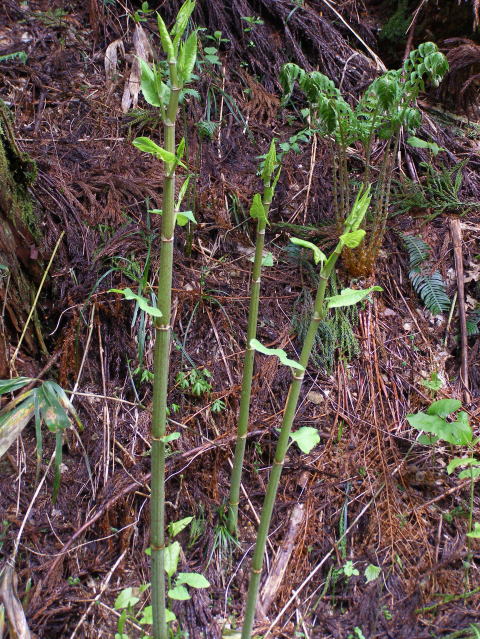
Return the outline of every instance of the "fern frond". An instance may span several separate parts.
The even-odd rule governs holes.
[[[411,235],[401,235],[403,241],[408,253],[410,269],[413,270],[417,268],[420,264],[429,258],[430,254],[430,246],[417,236]]]
[[[446,285],[440,273],[436,271],[429,275],[421,272],[419,268],[409,271],[409,277],[415,291],[421,298],[425,306],[432,314],[436,315],[441,313],[450,309],[451,302],[446,292]]]

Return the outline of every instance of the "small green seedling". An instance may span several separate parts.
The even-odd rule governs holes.
[[[354,568],[354,563],[350,560],[348,560],[341,569],[341,572],[346,576],[344,577],[350,578],[353,576],[357,576],[360,574],[358,569]]]
[[[437,371],[432,371],[429,378],[421,381],[421,385],[431,391],[434,396],[438,391],[442,389],[444,385],[444,383]]]
[[[211,372],[207,369],[194,368],[186,372],[180,371],[176,377],[176,382],[182,390],[198,397],[208,394],[212,391],[212,386],[209,380],[212,378]]]

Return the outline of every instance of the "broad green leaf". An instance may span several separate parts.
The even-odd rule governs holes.
[[[343,572],[345,576],[349,577],[353,576],[357,576],[359,575],[359,571],[354,566],[353,561],[349,560],[350,561],[347,561],[343,567]]]
[[[325,254],[314,244],[308,241],[300,239],[301,238],[290,237],[290,242],[298,246],[309,249],[313,252],[313,256],[315,264],[322,263],[327,259]]]
[[[379,567],[372,564],[369,564],[365,570],[364,575],[366,579],[366,583],[371,583],[369,582],[373,581],[379,577],[382,571],[383,570]]]
[[[159,107],[163,105],[161,98],[158,94],[157,89],[156,75],[154,70],[150,66],[143,58],[139,58],[139,60],[141,71],[141,90],[146,102],[153,106]]]
[[[407,420],[413,428],[434,434],[438,438],[455,445],[464,445],[470,443],[472,439],[472,431],[468,423],[462,418],[454,422],[448,422],[437,415],[430,415],[420,412],[412,415],[407,415]]]
[[[426,141],[414,136],[412,136],[407,139],[407,143],[411,146],[416,148],[429,149],[436,156],[440,151],[444,151],[445,149],[439,146],[435,143]]]
[[[182,227],[184,226],[189,222],[196,224],[197,224],[196,218],[195,217],[192,211],[183,211],[181,212],[177,212],[176,217],[176,221],[177,225]]]
[[[265,355],[270,356],[276,356],[280,360],[281,364],[303,371],[304,367],[297,362],[288,358],[284,350],[280,349],[271,349],[264,346],[256,339],[250,339],[250,347],[259,352]]]
[[[480,466],[480,460],[473,457],[455,457],[448,463],[447,470],[448,474],[450,474],[460,466]]]
[[[178,61],[179,73],[184,84],[189,83],[194,68],[197,54],[197,32],[193,31],[188,37],[181,47]]]
[[[160,159],[166,163],[173,163],[177,160],[176,155],[164,149],[158,145],[148,137],[139,137],[134,139],[132,143],[135,147],[144,152],[149,153]]]
[[[168,443],[172,441],[174,441],[181,437],[181,433],[177,432],[173,432],[161,438],[161,441],[163,441],[163,443]]]
[[[343,243],[347,247],[352,249],[358,247],[363,240],[365,235],[366,231],[362,229],[358,229],[355,231],[345,233],[340,236],[340,239]]]
[[[19,436],[28,423],[33,418],[35,411],[35,404],[34,397],[31,393],[22,403],[10,410],[6,407],[7,411],[0,416],[0,460],[10,446]]]
[[[253,219],[257,219],[261,222],[267,223],[267,218],[265,208],[262,201],[261,195],[257,193],[254,195],[250,209],[250,215]]]
[[[110,289],[109,292],[113,292],[118,293],[124,296],[126,300],[134,300],[138,304],[139,308],[149,315],[156,317],[162,317],[161,311],[157,308],[150,305],[149,304],[147,299],[141,296],[134,293],[129,287],[125,289]]]
[[[168,545],[165,549],[165,554],[164,558],[165,566],[165,571],[169,577],[172,577],[175,573],[177,569],[178,563],[180,557],[181,547],[179,542],[175,541]]]
[[[417,437],[417,442],[423,445],[432,445],[436,443],[439,439],[438,437],[431,434],[422,434]]]
[[[203,575],[196,573],[178,573],[176,580],[176,585],[186,584],[191,587],[198,589],[206,588],[210,587],[210,583]]]
[[[261,263],[262,267],[269,267],[273,266],[274,262],[273,256],[271,252],[266,252],[262,257],[262,261]]]
[[[4,380],[0,380],[0,395],[13,392],[27,385],[35,380],[27,377],[16,377],[16,378]]]
[[[320,441],[320,436],[317,429],[313,427],[306,427],[306,426],[298,429],[290,434],[292,441],[295,442],[303,453],[308,454]]]
[[[152,607],[151,605],[145,607],[142,612],[142,616],[138,622],[142,625],[152,625],[153,621]],[[165,609],[165,615],[167,624],[168,623],[175,621],[176,617],[174,613],[167,609]]]
[[[187,600],[191,598],[189,594],[187,589],[182,585],[177,585],[173,588],[168,590],[168,597],[175,600]]]
[[[171,522],[168,526],[168,530],[170,537],[174,537],[184,530],[191,522],[194,518],[190,516],[182,519],[175,522]]]
[[[276,165],[276,149],[275,142],[274,138],[271,142],[268,153],[265,157],[263,168],[261,175],[263,182],[270,182]]]
[[[133,594],[133,587],[127,587],[119,593],[115,600],[114,605],[114,610],[122,610],[134,606],[139,600],[139,598]]]
[[[469,533],[467,533],[467,537],[479,539],[477,538],[480,538],[480,523],[475,521],[473,530]]]
[[[451,414],[457,410],[461,407],[461,401],[454,399],[442,399],[432,403],[427,410],[427,414],[432,415],[436,415],[444,418]]]
[[[349,288],[342,290],[340,295],[338,295],[326,298],[328,308],[339,308],[354,305],[365,299],[367,297],[374,291],[382,291],[383,289],[378,286],[374,286],[367,289],[359,290]]]
[[[161,16],[157,12],[157,22],[159,34],[162,45],[163,50],[166,55],[168,60],[174,59],[175,57],[174,47],[167,28]]]
[[[461,479],[467,479],[480,477],[480,467],[476,466],[477,467],[471,467],[462,471],[458,474],[458,478]]]

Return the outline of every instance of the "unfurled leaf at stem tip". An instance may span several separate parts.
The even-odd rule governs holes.
[[[176,210],[179,210],[180,207],[185,195],[189,185],[190,180],[190,176],[187,176],[184,181],[181,187],[179,192],[176,206]]]
[[[146,313],[151,316],[158,317],[162,317],[161,311],[157,308],[150,305],[149,304],[147,299],[141,296],[134,293],[130,288],[124,289],[111,289],[107,292],[112,292],[122,294],[126,300],[134,300],[138,305],[140,309]]]
[[[184,85],[190,81],[195,64],[197,53],[197,32],[193,31],[189,36],[182,46],[181,46],[178,63],[179,73]]]
[[[174,537],[184,530],[193,520],[192,516],[181,519],[175,522],[168,523],[168,530],[170,537]]]
[[[365,570],[364,575],[366,579],[366,583],[371,583],[369,582],[373,581],[379,577],[382,571],[383,570],[379,567],[372,564],[369,564]]]
[[[349,248],[353,249],[358,247],[363,240],[365,235],[366,231],[362,229],[358,229],[354,231],[342,234],[339,239],[343,242],[343,244]]]
[[[153,141],[147,137],[139,137],[134,139],[132,143],[135,147],[144,152],[149,153],[160,159],[166,163],[173,163],[177,160],[176,155],[164,149],[158,145]]]
[[[187,600],[191,598],[189,594],[187,589],[182,585],[177,585],[173,588],[168,590],[168,595],[171,599],[183,601],[183,600]]]
[[[176,585],[186,584],[191,587],[198,589],[206,588],[210,587],[210,583],[203,575],[196,573],[178,573],[176,580]]]
[[[181,547],[178,541],[174,541],[165,548],[164,555],[164,567],[165,571],[169,577],[172,577],[175,573],[177,569],[178,563],[180,557]]]
[[[480,466],[480,460],[474,457],[455,457],[448,463],[447,470],[448,474],[451,474],[457,468],[461,466]]]
[[[313,252],[313,257],[315,264],[322,263],[326,261],[326,255],[314,244],[308,241],[300,239],[301,238],[290,237],[290,242],[298,246],[309,249]]]
[[[185,141],[185,137],[182,137],[177,147],[176,155],[177,159],[182,159],[184,155],[186,142]]]
[[[451,399],[447,398],[433,402],[427,409],[427,414],[432,415],[437,415],[444,418],[453,413],[461,407],[461,400]]]
[[[480,537],[480,523],[475,521],[473,529],[469,534],[468,532],[466,537],[479,539]]]
[[[312,427],[307,427],[305,426],[291,433],[290,436],[293,442],[295,442],[300,449],[303,453],[308,454],[320,441],[320,436],[317,429]]]
[[[195,7],[195,0],[186,0],[181,6],[177,14],[176,20],[174,25],[172,29],[172,34],[174,37],[174,47],[177,48],[178,44],[186,29],[188,22],[193,11]]]
[[[265,208],[262,201],[261,195],[257,193],[254,195],[250,209],[250,215],[253,219],[257,219],[261,222],[267,223],[268,221],[266,214]]]
[[[268,153],[266,154],[262,172],[261,175],[263,182],[270,182],[276,165],[276,147],[274,138],[271,142]]]
[[[183,211],[181,212],[177,212],[176,217],[176,221],[177,225],[182,227],[184,226],[189,222],[194,223],[192,224],[197,224],[197,222],[192,211]]]
[[[328,308],[337,308],[349,306],[359,303],[370,295],[373,291],[382,291],[383,289],[378,286],[374,286],[367,289],[359,290],[349,288],[342,290],[340,295],[333,296],[326,298]]]
[[[161,15],[157,12],[157,22],[159,34],[162,45],[164,52],[169,60],[174,58],[175,56],[173,44],[170,35]]]
[[[256,339],[250,339],[250,347],[264,355],[271,356],[276,356],[280,360],[281,364],[303,371],[304,371],[304,367],[297,362],[288,358],[284,350],[280,349],[271,349],[264,346]]]

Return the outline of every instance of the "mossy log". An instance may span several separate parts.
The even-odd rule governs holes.
[[[30,310],[35,285],[41,274],[38,245],[39,233],[32,200],[28,190],[36,176],[36,163],[25,153],[21,152],[15,140],[12,116],[6,105],[0,99],[0,333],[0,378],[8,377],[9,372],[10,341],[14,342],[21,332]],[[29,354],[35,355],[37,348],[37,340],[31,329],[25,336],[24,344]]]

